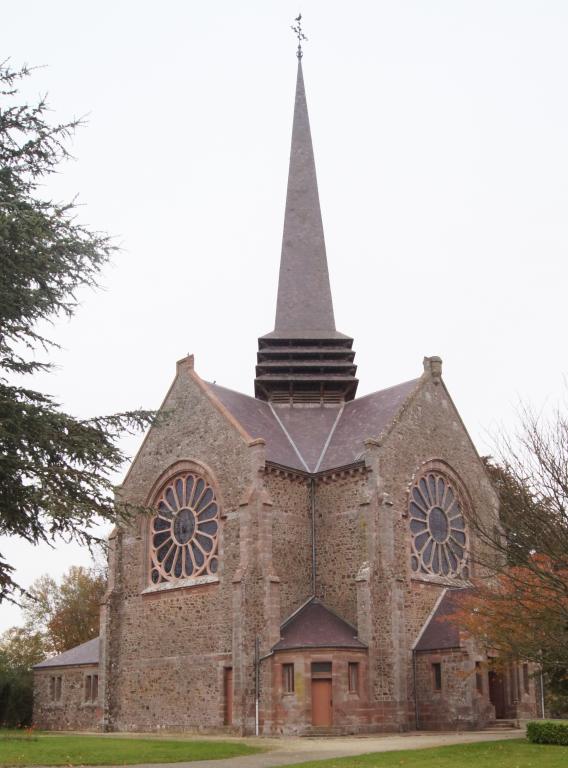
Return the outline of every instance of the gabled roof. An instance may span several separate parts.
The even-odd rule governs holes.
[[[232,415],[244,428],[253,439],[262,438],[266,441],[267,453],[273,462],[295,469],[306,470],[296,454],[290,442],[275,417],[268,402],[260,400],[221,386],[217,384],[207,383],[208,387]]]
[[[345,465],[354,462],[364,448],[363,441],[368,438],[378,438],[394,420],[407,399],[417,386],[421,379],[416,379],[379,391],[346,403],[344,409],[322,461],[321,470]]]
[[[298,648],[343,648],[364,649],[368,647],[357,638],[357,629],[333,612],[316,598],[312,598],[283,623],[281,627],[281,640],[273,647],[273,651]]]
[[[441,650],[461,647],[460,631],[457,624],[448,618],[460,608],[465,597],[472,594],[472,588],[463,588],[461,589],[448,589],[443,596],[433,614],[429,617],[416,645],[414,650],[421,651]]]
[[[91,665],[99,663],[100,657],[100,638],[98,637],[68,650],[57,656],[45,660],[34,666],[34,669],[69,666]]]
[[[348,465],[358,461],[365,448],[364,440],[368,438],[378,438],[394,420],[408,398],[418,385],[420,378],[371,394],[336,407],[295,407],[287,405],[275,405],[214,384],[206,384],[225,407],[253,438],[263,438],[266,442],[266,457],[269,462],[311,473]]]

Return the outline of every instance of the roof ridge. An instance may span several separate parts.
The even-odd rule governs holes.
[[[225,390],[246,398],[254,402],[258,402],[264,405],[268,404],[266,402],[240,391],[217,383],[216,381],[212,382],[205,379],[201,380],[210,387],[214,387]]]
[[[346,402],[345,405],[351,407],[364,400],[378,394],[382,393],[413,383],[417,383],[421,381],[422,377],[421,376],[400,382],[384,388],[366,394],[353,399],[353,400]]]
[[[312,595],[306,600],[297,608],[281,623],[280,628],[282,629],[289,624],[292,619],[294,618],[304,609],[311,603],[317,600],[316,596]]]
[[[277,422],[281,428],[296,454],[300,460],[304,467],[307,472],[311,474],[311,471],[301,452],[297,446],[275,410],[272,402],[268,401],[269,408]]]
[[[338,413],[334,421],[327,438],[324,443],[323,447],[317,462],[313,471],[314,473],[318,472],[326,452],[328,448],[336,428],[340,420],[345,408],[345,403],[342,403]]]
[[[100,659],[100,634],[96,637],[90,639],[57,654],[46,658],[37,664],[33,665],[33,668],[53,667],[62,666],[79,666],[99,663]],[[95,643],[99,644],[97,660],[76,658],[77,651]]]

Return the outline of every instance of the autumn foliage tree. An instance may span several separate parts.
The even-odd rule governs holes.
[[[484,546],[478,548],[475,589],[463,602],[458,617],[460,624],[488,649],[498,652],[502,659],[526,660],[538,663],[556,692],[568,696],[568,418],[562,408],[557,409],[548,417],[537,414],[527,407],[521,411],[520,429],[513,437],[502,437],[499,442],[499,461],[485,459],[486,467],[499,496],[500,506],[500,522],[474,518],[471,524]]]
[[[99,635],[99,617],[100,603],[106,587],[106,574],[102,568],[70,567],[59,583],[49,575],[45,575],[36,580],[23,601],[24,626],[11,628],[0,636],[0,723],[12,726],[26,725],[31,722],[33,697],[33,666],[49,656],[60,653]]]
[[[100,569],[72,566],[64,575],[59,584],[49,575],[45,575],[36,580],[22,601],[25,626],[40,632],[44,639],[44,648],[47,653],[60,653],[98,636],[100,604],[106,588],[106,574]]]

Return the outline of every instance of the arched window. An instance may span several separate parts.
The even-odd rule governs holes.
[[[150,527],[150,582],[156,584],[195,577],[216,574],[218,567],[217,549],[219,526],[219,506],[214,489],[204,477],[194,472],[182,472],[167,481],[158,495],[156,502],[157,513],[152,519]]]
[[[468,578],[469,572],[467,564],[468,542],[466,524],[463,513],[463,504],[455,483],[440,471],[428,471],[420,476],[411,489],[409,507],[411,542],[411,566],[414,573],[430,574],[440,576]]]

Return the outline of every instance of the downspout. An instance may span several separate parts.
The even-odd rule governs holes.
[[[316,512],[315,489],[315,480],[312,476],[310,480],[310,499],[312,523],[312,593],[315,598],[316,595],[316,529],[315,516]]]
[[[417,680],[416,657],[416,650],[412,648],[412,663],[413,677],[414,697],[415,719],[415,727],[417,731],[420,729],[419,716],[418,697]]]
[[[543,668],[541,664],[540,671],[540,685],[541,701],[541,705],[542,719],[545,719],[545,704],[544,683],[544,679]]]
[[[258,636],[255,639],[255,653],[254,657],[255,679],[255,735],[259,737],[259,714],[260,692],[260,663],[275,654],[272,650],[267,654],[261,657],[260,654],[260,640]]]
[[[260,641],[258,635],[255,639],[255,653],[254,657],[255,673],[255,736],[259,736],[259,708],[260,686],[260,670],[259,649]]]

